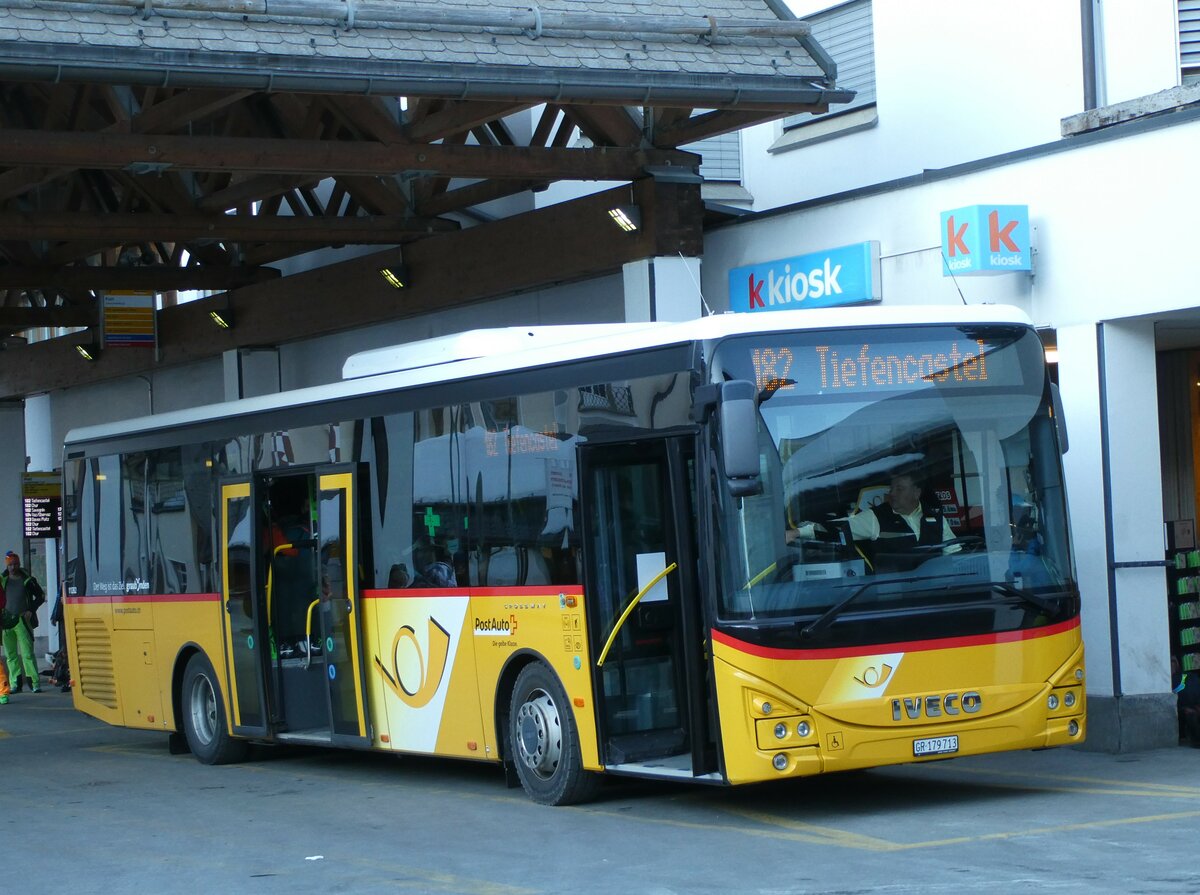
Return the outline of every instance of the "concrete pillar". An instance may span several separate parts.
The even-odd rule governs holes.
[[[1161,471],[1153,323],[1140,320],[1061,327],[1057,330],[1060,384],[1072,450],[1064,457],[1076,564],[1082,595],[1082,626],[1087,654],[1089,726],[1087,748],[1123,752],[1175,744],[1177,735],[1174,699],[1169,686],[1169,628],[1166,613]]]
[[[230,349],[223,353],[224,385],[224,400],[230,400],[279,393],[281,385],[279,355],[277,347]]]
[[[35,632],[35,647],[40,658],[57,648],[57,631],[49,621],[60,587],[58,550],[60,541],[56,539],[40,539],[27,545],[28,556],[22,556],[27,566],[43,586],[47,599],[38,616],[39,625]],[[62,445],[55,440],[50,396],[44,394],[25,399],[25,449],[30,471],[55,471],[61,473]],[[39,667],[50,667],[46,664]]]
[[[626,263],[623,268],[626,322],[680,321],[698,318],[705,314],[700,284],[700,258],[656,257]]]
[[[22,401],[0,402],[0,429],[4,437],[0,439],[0,469],[3,473],[0,477],[0,558],[6,550],[12,549],[24,555],[22,497],[23,473],[27,470],[26,459],[24,405]]]

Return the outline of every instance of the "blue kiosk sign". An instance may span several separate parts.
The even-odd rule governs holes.
[[[881,300],[880,277],[880,248],[877,240],[731,269],[729,276],[730,310],[738,312],[755,312],[836,306]]]
[[[974,205],[941,213],[941,245],[944,276],[1006,273],[1032,270],[1028,205]]]

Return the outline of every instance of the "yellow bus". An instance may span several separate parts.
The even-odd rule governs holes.
[[[995,751],[1077,744],[1086,735],[1083,651],[1061,467],[1066,434],[1038,335],[1019,310],[990,307],[826,309],[712,316],[690,322],[480,330],[351,356],[338,383],[73,431],[65,441],[63,575],[76,708],[114,725],[162,731],[206,764],[242,759],[250,742],[314,744],[493,761],[540,803],[565,804],[589,798],[603,774],[733,785]]]

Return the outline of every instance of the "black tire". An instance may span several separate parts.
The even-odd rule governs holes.
[[[181,700],[182,726],[190,750],[201,763],[214,765],[238,762],[246,756],[248,745],[246,741],[232,738],[229,734],[219,682],[211,664],[204,654],[198,652],[189,660],[184,673]]]
[[[555,674],[542,662],[534,662],[521,670],[512,690],[508,726],[508,751],[526,793],[536,802],[549,805],[570,805],[592,798],[600,786],[600,776],[583,769],[577,728],[565,693]]]

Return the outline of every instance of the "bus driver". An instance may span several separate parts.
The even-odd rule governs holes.
[[[924,507],[921,498],[922,489],[917,473],[904,470],[893,473],[885,502],[849,516],[845,521],[855,542],[879,542],[871,552],[876,556],[872,563],[880,571],[909,563],[897,563],[898,559],[918,546],[931,546],[955,540],[955,536],[939,505]],[[789,544],[797,538],[804,540],[818,539],[831,532],[819,523],[805,522],[786,534]],[[947,552],[955,552],[957,544],[946,547]]]

